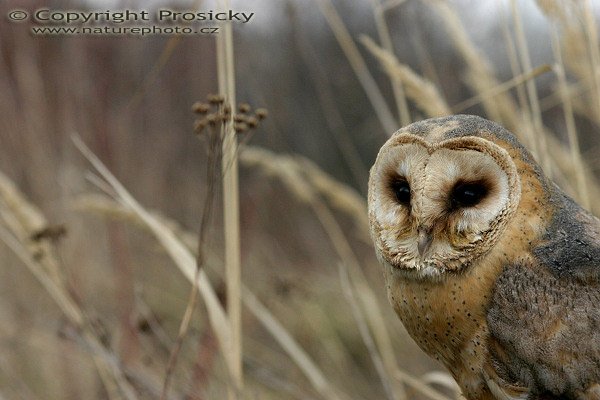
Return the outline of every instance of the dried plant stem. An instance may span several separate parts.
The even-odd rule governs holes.
[[[198,238],[198,245],[196,261],[196,271],[193,282],[192,288],[184,315],[180,325],[178,336],[169,357],[161,396],[161,400],[165,400],[167,398],[169,386],[184,339],[188,332],[189,327],[197,301],[198,295],[198,283],[200,271],[204,268],[205,260],[205,248],[209,222],[212,215],[215,196],[215,181],[217,178],[218,168],[218,164],[221,160],[221,147],[220,132],[213,132],[209,139],[208,160],[206,177],[207,187],[206,196],[202,212]]]
[[[591,0],[583,0],[583,14],[589,52],[591,65],[591,74],[595,90],[594,92],[595,96],[597,111],[597,120],[600,120],[600,50],[598,49],[599,43],[594,12]]]
[[[514,42],[512,38],[511,30],[509,27],[509,17],[503,3],[499,3],[498,6],[500,9],[499,11],[502,15],[502,30],[513,77],[514,76],[518,76],[522,74],[522,72]],[[524,117],[524,121],[531,121],[531,113],[527,99],[527,95],[523,83],[517,85],[516,90],[519,108]],[[523,136],[524,142],[529,148],[533,148],[536,142],[535,136],[531,129],[525,129]]]
[[[385,18],[385,13],[387,10],[379,0],[371,0],[373,7],[376,27],[378,32],[378,35],[384,49],[393,54],[394,52],[393,44],[389,30]],[[392,87],[397,106],[400,123],[401,126],[405,126],[411,123],[411,118],[405,93],[402,82],[397,80],[392,80]],[[402,2],[396,5],[401,4],[406,0],[402,0]]]
[[[558,80],[559,86],[559,90],[562,100],[562,106],[564,114],[571,155],[574,165],[575,163],[576,184],[579,200],[586,209],[590,209],[590,200],[584,170],[584,164],[581,155],[575,122],[572,104],[568,89],[561,49],[557,26],[554,22],[552,25],[552,44],[554,56],[557,63],[555,70]]]
[[[316,0],[321,10],[353,69],[358,79],[366,93],[376,114],[386,133],[390,134],[398,129],[398,125],[393,116],[374,79],[370,73],[363,58],[346,27],[330,0]]]
[[[552,175],[552,168],[549,157],[547,157],[548,151],[542,120],[542,118],[536,86],[534,80],[527,80],[526,85],[534,128],[536,135],[537,142],[534,142],[533,150],[544,170],[551,178]],[[528,46],[523,27],[522,19],[517,5],[516,0],[511,0],[511,9],[515,28],[517,48],[518,48],[522,66],[525,73],[529,73],[532,69],[531,61]]]
[[[228,350],[230,359],[231,375],[236,387],[229,389],[229,400],[238,398],[237,393],[241,392],[243,385],[242,356],[241,298],[241,260],[239,214],[239,185],[237,151],[238,143],[232,120],[222,126],[223,147],[222,168],[225,255],[225,277],[227,292],[227,309],[230,325],[231,346]],[[217,35],[217,66],[219,91],[233,108],[236,104],[233,42],[231,22],[227,21],[222,24],[222,34]],[[229,9],[230,0],[222,0],[220,6],[224,9]],[[232,112],[229,118],[234,118]]]

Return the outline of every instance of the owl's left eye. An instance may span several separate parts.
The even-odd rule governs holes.
[[[479,204],[488,193],[488,186],[483,182],[459,182],[454,187],[450,196],[450,203],[452,208],[471,207]]]
[[[397,177],[392,179],[390,183],[390,187],[394,194],[398,202],[405,205],[410,205],[411,195],[411,191],[410,186],[406,179],[401,177]]]

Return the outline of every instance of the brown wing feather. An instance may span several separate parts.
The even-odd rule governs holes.
[[[496,372],[505,381],[516,386],[525,387],[530,390],[532,398],[558,398],[569,399],[594,398],[583,394],[600,382],[600,289],[598,285],[558,276],[543,266],[524,263],[507,267],[498,280],[487,318],[490,330],[490,350]]]

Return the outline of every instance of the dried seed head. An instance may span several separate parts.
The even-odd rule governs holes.
[[[226,103],[223,108],[223,112],[225,115],[229,115],[231,112],[231,105],[228,103]]]
[[[195,133],[199,134],[200,133],[203,131],[207,124],[207,123],[206,119],[202,119],[200,120],[196,120],[194,123],[194,129]]]
[[[44,239],[48,239],[54,241],[59,239],[66,235],[67,231],[66,227],[63,225],[57,225],[53,226],[47,226],[44,228],[35,232],[31,236],[31,240],[36,241],[40,241]]]
[[[251,106],[247,103],[241,103],[238,105],[238,109],[240,113],[247,113],[251,110]]]
[[[207,123],[211,126],[215,126],[218,121],[217,115],[213,114],[211,114],[206,117],[206,119]]]
[[[268,115],[268,111],[264,108],[257,108],[255,112],[255,116],[260,120],[265,119]]]
[[[208,102],[212,104],[222,104],[224,101],[224,96],[223,96],[219,94],[211,94],[207,96],[207,98]]]
[[[248,130],[248,126],[244,123],[237,123],[234,125],[234,129],[236,133],[242,133]]]
[[[194,113],[203,114],[207,113],[210,109],[210,105],[205,103],[199,102],[193,103],[192,110]]]
[[[245,122],[247,121],[247,117],[245,115],[237,114],[234,117],[234,121],[237,122]]]
[[[259,122],[257,118],[253,116],[249,117],[248,117],[245,122],[251,129],[255,128],[258,126]]]

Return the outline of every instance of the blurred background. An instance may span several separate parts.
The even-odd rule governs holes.
[[[397,128],[419,119],[456,113],[476,114],[497,121],[516,133],[560,186],[597,215],[600,207],[589,200],[598,196],[600,97],[600,55],[596,1],[524,0],[241,0],[232,2],[230,9],[256,13],[248,24],[232,23],[237,101],[268,110],[268,117],[241,138],[239,174],[242,280],[313,362],[309,370],[324,378],[322,386],[273,336],[272,331],[244,306],[242,312],[244,389],[239,398],[258,399],[343,399],[457,399],[452,378],[413,343],[387,303],[381,271],[374,256],[366,223],[366,186],[369,168],[382,144]],[[203,245],[207,254],[206,271],[219,298],[225,305],[226,289],[223,276],[224,237],[220,178],[212,191],[206,176],[211,148],[206,132],[195,135],[192,105],[217,91],[216,35],[97,35],[33,35],[31,19],[16,23],[6,17],[11,10],[154,10],[160,7],[204,11],[217,9],[215,2],[57,1],[0,1],[0,337],[0,399],[158,399],[192,288],[152,233],[107,194],[71,138],[78,135],[144,208],[153,213],[195,253],[204,202],[212,195],[215,203]],[[210,327],[204,302],[199,301],[172,372],[169,399],[226,399],[230,379],[215,331]]]

